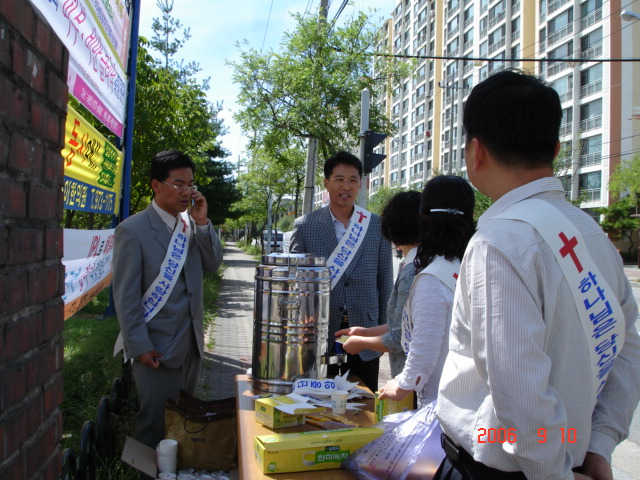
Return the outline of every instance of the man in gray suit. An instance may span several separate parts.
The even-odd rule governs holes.
[[[392,260],[390,243],[381,235],[380,219],[377,215],[364,211],[370,217],[368,228],[357,250],[349,248],[352,258],[339,279],[332,287],[330,298],[329,351],[333,349],[335,332],[343,328],[354,327],[371,327],[386,323],[386,306],[392,287]],[[360,215],[355,215],[355,203],[361,186],[362,166],[358,158],[347,152],[340,152],[325,161],[324,169],[324,184],[330,196],[329,206],[310,213],[296,220],[292,236],[290,251],[300,253],[311,253],[329,260],[332,253]],[[340,367],[329,365],[328,374],[334,375],[348,371],[357,376],[373,391],[377,390],[380,352],[364,350],[357,355],[348,355],[347,364]]]
[[[167,398],[177,398],[181,389],[193,393],[197,385],[204,348],[203,317],[203,271],[216,271],[222,260],[222,247],[207,215],[207,201],[194,184],[195,165],[187,155],[174,150],[159,152],[152,160],[150,180],[154,195],[152,203],[143,211],[123,221],[115,230],[113,266],[113,294],[126,357],[133,360],[132,371],[141,405],[136,418],[136,438],[153,449],[164,436],[164,406]],[[178,241],[181,231],[183,242],[188,241],[188,247],[181,250],[172,243]]]

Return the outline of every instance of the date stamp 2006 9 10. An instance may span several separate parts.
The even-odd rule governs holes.
[[[478,443],[515,443],[517,440],[517,430],[513,428],[508,429],[502,428],[478,428]],[[575,443],[577,438],[576,428],[559,428],[560,437],[562,443]],[[538,443],[545,443],[547,440],[547,429],[541,427],[538,431]]]

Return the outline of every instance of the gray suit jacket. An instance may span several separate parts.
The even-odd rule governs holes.
[[[194,234],[191,238],[187,258],[181,274],[165,305],[147,324],[144,319],[141,304],[141,297],[158,274],[172,235],[156,211],[150,205],[145,210],[123,221],[115,230],[112,287],[116,311],[122,332],[125,352],[130,359],[154,349],[163,355],[162,364],[170,368],[177,368],[187,356],[192,334],[197,342],[200,357],[204,352],[203,313],[203,271],[214,271],[220,266],[222,259],[222,247],[210,222],[206,235],[199,231],[192,219],[191,224]]]
[[[350,326],[372,327],[386,322],[386,307],[393,283],[392,253],[390,244],[381,234],[379,216],[373,214],[363,243],[358,250],[351,263],[331,292],[330,299],[329,346],[330,352],[333,347],[335,332],[339,329],[344,305],[347,309]],[[329,206],[310,213],[296,220],[291,240],[290,252],[298,253],[311,253],[327,259],[338,245]],[[379,357],[380,353],[365,349],[359,355],[365,362]]]

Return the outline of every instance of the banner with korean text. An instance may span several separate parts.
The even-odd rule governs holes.
[[[112,272],[113,240],[114,230],[81,230],[65,229],[63,234],[64,248],[64,255],[62,262],[65,267],[65,293],[62,298],[64,302],[64,319],[67,319],[77,312],[99,294],[104,288],[108,287],[111,281]]]
[[[114,16],[115,21],[110,24],[107,11],[112,10],[111,5],[123,3],[116,1],[95,0],[89,5],[86,0],[31,0],[32,4],[42,13],[69,51],[70,56],[69,60],[68,79],[69,92],[106,126],[118,136],[122,137],[124,128],[127,81],[123,66],[128,49],[129,23],[121,16]],[[118,19],[122,19],[121,30],[117,28]],[[126,31],[125,38],[117,38]],[[118,49],[112,43],[109,38],[116,42]],[[97,11],[102,12],[99,19]],[[122,44],[126,39],[127,45]]]
[[[65,146],[61,152],[64,165],[64,208],[89,212],[112,214],[118,214],[123,165],[123,155],[95,129],[84,120],[70,105],[67,115],[65,134]]]

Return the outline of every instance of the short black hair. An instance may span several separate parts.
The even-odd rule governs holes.
[[[169,171],[180,168],[191,168],[192,172],[195,173],[195,164],[189,156],[177,150],[166,150],[158,153],[152,159],[150,170],[150,180],[165,181],[169,176]]]
[[[335,167],[342,164],[351,166],[355,167],[358,171],[361,178],[363,174],[363,170],[362,165],[359,159],[354,155],[348,152],[344,151],[339,151],[331,157],[326,160],[324,164],[324,173],[325,179],[329,179],[332,174]]]
[[[428,181],[422,192],[420,210],[420,245],[414,262],[418,270],[422,269],[431,263],[436,255],[440,255],[449,260],[457,259],[461,260],[468,243],[475,230],[473,215],[475,203],[475,196],[471,185],[461,177],[450,175],[438,175]],[[432,212],[433,209],[454,211],[445,211]]]
[[[559,137],[559,130],[562,114],[561,103],[557,92],[539,78],[516,70],[508,70],[494,74],[474,87],[465,104],[463,122],[468,144],[474,138],[478,138],[495,157],[497,161],[505,165],[532,168],[552,165]]]
[[[396,245],[405,245],[418,244],[420,237],[419,225],[420,209],[420,193],[416,191],[404,191],[396,193],[388,202],[381,213],[381,232],[384,237],[392,243]]]

